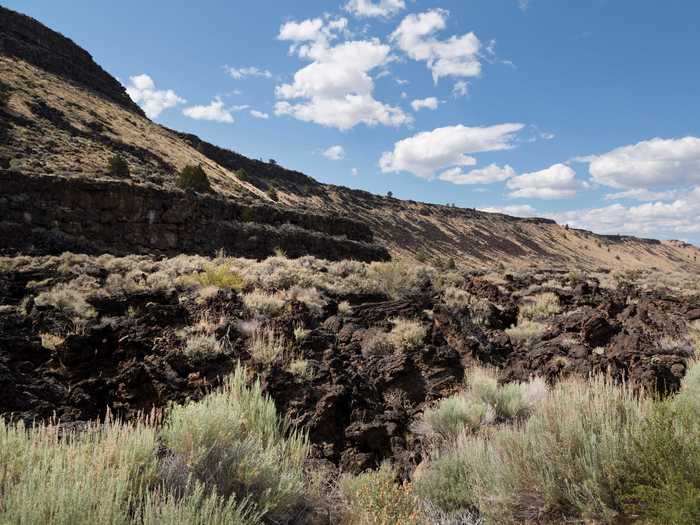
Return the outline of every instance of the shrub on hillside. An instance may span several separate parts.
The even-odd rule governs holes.
[[[269,187],[266,193],[269,198],[274,201],[278,201],[279,199],[278,193],[274,187]]]
[[[179,172],[176,179],[176,184],[180,189],[191,190],[201,192],[206,192],[212,190],[207,176],[203,168],[199,166],[188,165]]]
[[[130,172],[128,164],[126,160],[120,155],[116,155],[111,157],[108,164],[108,174],[111,176],[121,178],[127,178],[130,176]]]

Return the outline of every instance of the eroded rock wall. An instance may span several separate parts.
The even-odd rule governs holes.
[[[246,206],[225,198],[179,191],[165,191],[157,188],[109,181],[93,182],[52,176],[38,177],[0,170],[0,254],[56,254],[65,251],[124,254],[147,253],[170,255],[181,253],[211,254],[220,249],[231,255],[259,258],[267,257],[278,247],[292,257],[309,254],[332,260],[351,258],[365,261],[389,259],[388,251],[374,244],[371,230],[364,224],[347,219],[297,212],[291,209],[266,205]]]

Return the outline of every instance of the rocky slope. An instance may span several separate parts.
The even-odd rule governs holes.
[[[0,7],[0,69],[3,91],[8,98],[5,108],[0,105],[0,168],[11,170],[4,176],[58,176],[95,182],[110,178],[106,171],[108,159],[116,153],[125,157],[131,167],[131,178],[117,183],[174,190],[174,172],[189,164],[202,164],[217,194],[243,204],[266,203],[292,210],[299,215],[324,213],[331,217],[344,217],[367,225],[373,230],[375,240],[392,254],[444,262],[448,255],[465,267],[487,267],[499,263],[515,267],[534,265],[616,269],[654,267],[668,271],[699,272],[698,249],[685,243],[599,235],[583,231],[566,229],[546,219],[522,219],[464,209],[387,198],[352,189],[321,184],[306,175],[276,165],[254,160],[207,143],[194,136],[172,131],[149,121],[128,98],[122,86],[95,64],[87,53],[68,40],[31,19]],[[1,207],[10,199],[27,198],[21,187],[19,193],[5,194]],[[277,190],[279,202],[274,203],[265,192],[271,187]],[[198,251],[209,253],[211,246],[206,243]],[[60,231],[65,225],[59,222],[53,228]]]

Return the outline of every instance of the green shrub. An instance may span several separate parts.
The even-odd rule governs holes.
[[[270,186],[267,191],[266,193],[269,198],[274,201],[278,201],[279,197],[277,191],[274,187]]]
[[[230,289],[239,292],[245,288],[245,281],[241,275],[234,271],[226,264],[217,265],[209,264],[204,267],[204,272],[197,273],[182,277],[181,280],[187,284],[196,284],[202,287],[212,286],[223,289]]]
[[[389,465],[383,464],[379,470],[354,476],[345,475],[341,480],[341,489],[349,504],[346,519],[347,524],[360,525],[370,524],[379,525],[404,525],[418,522],[419,511],[416,498],[413,494],[410,485],[401,486],[395,483],[395,475]]]
[[[196,166],[188,165],[179,172],[176,179],[176,184],[180,189],[191,190],[201,192],[206,192],[212,190],[207,176],[201,165]]]
[[[246,182],[250,180],[250,177],[245,169],[241,168],[241,169],[237,170],[234,172],[237,178],[241,181]]]
[[[423,420],[431,432],[449,438],[456,438],[465,428],[473,432],[478,430],[487,414],[487,405],[480,400],[461,395],[456,395],[442,400],[433,408],[426,409],[423,415]]]
[[[466,436],[458,441],[445,453],[443,462],[437,461],[428,468],[426,480],[420,488],[422,494],[439,493],[439,488],[425,486],[429,482],[441,479],[432,469],[445,470],[450,461],[455,462],[448,474],[461,484],[451,487],[450,498],[434,503],[445,505],[449,511],[458,505],[475,505],[492,523],[515,523],[549,517],[553,521],[565,521],[564,517],[610,523],[622,510],[621,496],[628,470],[624,464],[632,449],[632,437],[638,435],[647,404],[634,395],[631,388],[613,385],[598,377],[590,381],[570,380],[559,384],[539,404],[531,417],[521,426],[505,426],[488,433]],[[489,393],[491,387],[481,390]]]
[[[210,394],[199,402],[174,407],[162,432],[163,441],[187,471],[178,477],[191,476],[209,489],[226,498],[234,494],[249,496],[265,514],[265,518],[273,522],[282,522],[290,518],[299,508],[304,494],[302,466],[309,452],[308,440],[304,435],[289,429],[286,423],[280,424],[273,401],[262,394],[260,383],[256,381],[251,387],[246,387],[246,371],[239,366],[220,391]]]
[[[121,155],[116,155],[111,157],[108,164],[108,173],[110,176],[122,178],[127,178],[130,176],[130,172],[129,167],[127,161]]]

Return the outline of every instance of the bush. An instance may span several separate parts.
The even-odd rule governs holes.
[[[647,404],[636,396],[628,386],[614,386],[600,377],[589,381],[569,380],[556,386],[539,405],[532,416],[521,427],[502,427],[486,435],[479,434],[462,438],[445,455],[445,463],[437,463],[437,468],[444,470],[449,461],[454,461],[457,472],[451,472],[452,479],[461,480],[461,490],[454,486],[450,499],[445,504],[451,511],[456,504],[477,507],[492,523],[518,523],[549,518],[552,522],[561,522],[570,517],[586,520],[609,522],[617,517],[622,509],[621,495],[627,473],[624,462],[630,455],[634,436],[638,436]],[[430,493],[436,489],[423,486],[422,493]],[[437,479],[436,473],[426,479]]]
[[[427,333],[426,328],[422,325],[420,321],[398,318],[391,320],[393,327],[391,331],[388,335],[388,341],[395,349],[409,349],[418,347],[423,343]]]
[[[108,164],[108,174],[111,176],[121,178],[127,178],[130,176],[130,172],[129,167],[127,161],[121,155],[116,155],[111,157]]]
[[[191,359],[198,361],[221,354],[223,350],[223,348],[214,335],[208,335],[194,334],[187,338],[187,339],[183,353]]]
[[[527,302],[521,306],[519,312],[521,318],[528,320],[533,320],[541,318],[547,318],[560,312],[561,310],[558,297],[555,293],[547,292],[528,299]]]
[[[480,400],[462,395],[456,395],[442,400],[433,408],[426,409],[423,415],[423,421],[431,433],[434,433],[446,438],[455,438],[466,429],[472,432],[477,431],[489,414],[487,405]]]
[[[516,326],[506,329],[505,332],[513,342],[520,343],[529,342],[538,337],[544,334],[547,329],[546,325],[541,323],[521,318]]]
[[[368,524],[383,525],[402,525],[418,522],[419,511],[416,498],[413,494],[410,485],[399,486],[395,483],[393,470],[385,463],[378,471],[368,472],[355,476],[344,476],[341,480],[341,489],[349,504],[346,518],[347,524],[362,525]]]
[[[248,342],[248,351],[254,361],[268,366],[278,359],[284,352],[286,346],[284,337],[272,328],[266,327],[258,327],[253,330]]]
[[[188,165],[179,172],[176,179],[176,184],[180,189],[191,190],[201,192],[206,192],[211,190],[211,188],[207,175],[201,166]]]
[[[289,430],[287,423],[280,424],[273,401],[263,395],[258,381],[247,388],[245,369],[238,367],[219,392],[212,393],[199,402],[174,407],[162,433],[164,443],[174,454],[173,461],[184,471],[171,479],[192,477],[208,489],[226,498],[235,495],[248,495],[270,522],[284,522],[297,512],[303,500],[303,464],[309,453],[308,439],[302,434]]]
[[[245,169],[241,168],[241,169],[235,171],[234,173],[239,180],[245,182],[249,181],[250,177]]]
[[[283,309],[286,303],[283,295],[278,293],[274,294],[268,293],[259,290],[255,290],[245,294],[242,298],[246,309],[253,314],[266,316],[271,315],[275,315]]]
[[[279,197],[276,189],[275,188],[270,186],[266,192],[267,196],[272,200],[274,201],[278,201]]]
[[[245,281],[241,275],[231,269],[228,265],[224,264],[218,265],[209,264],[204,267],[204,272],[192,274],[188,276],[183,276],[182,280],[186,283],[192,283],[204,287],[213,286],[217,288],[234,290],[239,293],[245,286]]]

